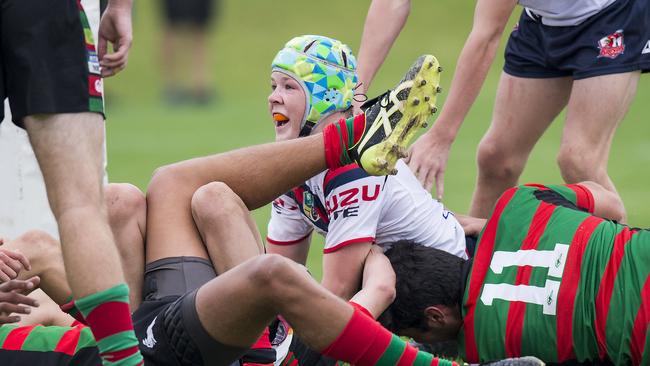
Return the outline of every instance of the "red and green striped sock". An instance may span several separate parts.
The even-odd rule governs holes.
[[[127,285],[122,283],[116,286],[79,299],[75,301],[75,306],[79,310],[90,327],[97,342],[103,366],[124,366],[143,365],[143,359],[138,348],[138,342],[135,336],[129,310],[129,290]]]
[[[329,357],[350,363],[359,366],[427,366],[431,365],[450,366],[458,366],[453,362],[438,358],[428,353],[418,350],[384,328],[370,317],[355,309],[353,315],[343,331],[332,344],[320,353]]]
[[[71,294],[63,305],[60,305],[60,309],[71,316],[78,322],[82,324],[87,325],[86,321],[83,317],[83,316],[79,310],[76,306],[72,296]]]
[[[348,153],[349,148],[358,142],[362,135],[365,128],[365,114],[360,114],[354,117],[340,120],[325,127],[323,131],[323,136],[325,148],[326,164],[329,169],[333,169],[353,163]]]

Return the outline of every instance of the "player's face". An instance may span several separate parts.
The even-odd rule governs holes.
[[[297,80],[281,72],[274,71],[271,75],[271,83],[272,91],[268,98],[269,110],[275,126],[276,141],[280,141],[292,139],[298,137],[300,130],[300,125],[305,113],[306,105],[306,94]]]

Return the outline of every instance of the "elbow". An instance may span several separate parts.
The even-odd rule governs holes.
[[[613,198],[609,203],[607,208],[603,214],[604,217],[614,220],[621,223],[625,223],[626,219],[626,212],[622,201],[616,195],[612,194]]]
[[[597,216],[616,221],[624,224],[626,220],[626,213],[624,205],[618,194],[615,193],[606,189],[598,183],[591,181],[584,181],[579,183],[583,187],[589,191],[593,200],[593,214]]]
[[[386,284],[381,284],[376,286],[375,291],[381,298],[384,302],[386,305],[386,307],[392,303],[395,300],[396,296],[396,291],[395,286],[393,286]]]

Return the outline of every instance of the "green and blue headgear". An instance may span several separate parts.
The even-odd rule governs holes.
[[[272,62],[272,71],[281,72],[293,78],[300,83],[305,92],[306,98],[306,108],[302,122],[299,136],[306,136],[310,134],[313,127],[323,118],[335,112],[348,109],[351,105],[354,94],[354,89],[358,80],[356,69],[357,64],[356,59],[349,47],[337,40],[328,37],[313,35],[304,35],[291,39],[278,53]]]

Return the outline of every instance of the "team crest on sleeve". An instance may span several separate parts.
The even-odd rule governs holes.
[[[605,57],[613,59],[624,53],[625,49],[623,30],[619,30],[607,36],[602,38],[598,41],[598,45],[600,52],[597,58]]]
[[[303,195],[303,211],[305,215],[313,221],[317,221],[319,218],[318,212],[316,210],[313,195],[309,192],[304,190]]]

